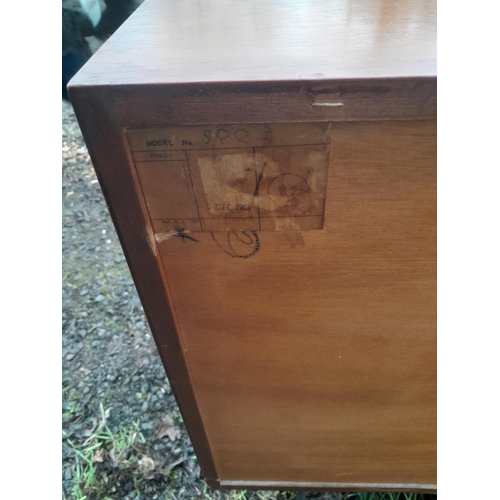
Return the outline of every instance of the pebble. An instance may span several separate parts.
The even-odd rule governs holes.
[[[102,302],[104,300],[104,296],[101,294],[97,295],[94,299],[94,302]]]

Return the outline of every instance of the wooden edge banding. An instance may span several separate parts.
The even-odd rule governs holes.
[[[81,86],[77,84],[68,86],[70,93],[74,89],[85,88],[120,104],[114,108],[118,121],[128,127],[164,127],[167,120],[169,125],[240,123],[243,114],[246,123],[320,121],[364,121],[437,119],[437,77],[409,77],[402,78],[351,80],[301,80],[295,81],[198,83],[172,84]],[[139,117],[149,116],[149,122],[145,125]]]
[[[122,136],[121,127],[114,123],[113,116],[109,111],[112,105],[106,94],[93,89],[72,87],[69,92],[93,165],[98,166],[95,170],[110,214],[153,335],[161,359],[169,380],[204,476],[208,478],[217,478],[218,474],[190,379],[189,372],[171,306],[165,286],[163,269],[159,264],[155,243],[144,230],[149,227],[148,217],[138,196]],[[210,483],[216,484],[217,479],[209,479]]]
[[[386,491],[399,492],[437,493],[437,485],[433,484],[406,484],[384,483],[330,483],[296,482],[254,481],[220,480],[220,488],[225,489],[276,490],[331,491],[339,491],[343,492],[356,491],[375,491],[382,492]]]

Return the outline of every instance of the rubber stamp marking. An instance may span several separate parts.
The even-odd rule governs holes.
[[[260,249],[260,241],[256,231],[232,231],[225,233],[217,233],[211,232],[211,236],[214,241],[221,250],[228,255],[235,258],[249,258],[256,254]]]

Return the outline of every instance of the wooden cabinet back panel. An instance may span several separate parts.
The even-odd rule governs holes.
[[[229,233],[192,233],[193,239],[170,237],[158,244],[195,393],[221,480],[335,483],[435,483],[436,371],[436,135],[435,122],[421,121],[333,123],[324,230]]]

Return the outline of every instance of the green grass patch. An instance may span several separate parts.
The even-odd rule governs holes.
[[[68,438],[67,442],[74,454],[75,461],[71,470],[72,476],[70,481],[72,485],[70,499],[75,500],[110,500],[109,494],[111,489],[120,476],[132,479],[135,487],[142,481],[146,472],[143,465],[142,454],[137,446],[145,442],[143,435],[139,430],[139,423],[135,422],[127,428],[121,428],[115,433],[110,430],[106,422],[108,415],[101,402],[100,409],[100,416],[94,429],[89,433],[89,437],[78,445]]]

